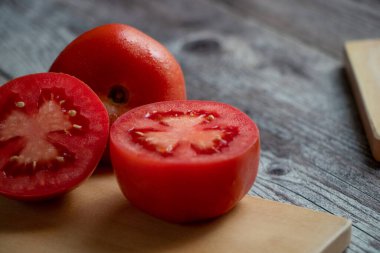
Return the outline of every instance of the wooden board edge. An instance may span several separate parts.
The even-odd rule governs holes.
[[[250,200],[259,199],[260,201],[264,201],[294,207],[322,214],[334,216],[338,219],[344,221],[344,226],[338,231],[323,245],[316,251],[313,253],[340,253],[344,251],[349,245],[351,241],[352,233],[352,221],[346,218],[339,216],[334,215],[330,213],[318,211],[300,206],[295,206],[291,204],[279,202],[255,196],[247,195],[244,197],[252,199]]]
[[[380,161],[380,137],[376,135],[376,130],[372,126],[369,120],[368,110],[367,109],[364,101],[362,95],[359,84],[355,75],[355,71],[352,65],[349,53],[349,47],[353,44],[367,41],[368,42],[375,40],[362,40],[360,41],[356,40],[354,41],[349,41],[345,42],[344,49],[344,63],[349,81],[358,109],[359,113],[366,135],[368,141],[370,146],[372,155],[375,159],[375,160]]]
[[[349,245],[351,241],[352,229],[352,222],[349,220],[345,219],[346,221],[345,226],[339,231],[324,245],[321,248],[318,252],[323,253],[340,253],[344,251]]]
[[[334,216],[338,219],[344,221],[344,226],[339,230],[323,245],[314,253],[340,253],[344,251],[349,246],[351,242],[352,228],[352,221],[343,217],[334,215],[334,214],[318,211],[300,206],[295,206],[291,204],[279,202],[259,197],[255,196],[247,195],[244,197],[252,200],[256,199],[267,202],[279,204],[295,208],[303,209],[309,211],[326,215]]]

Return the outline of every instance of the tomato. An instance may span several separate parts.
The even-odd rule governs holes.
[[[51,66],[50,71],[67,73],[80,79],[90,86],[98,95],[108,110],[111,124],[120,115],[130,109],[144,104],[161,101],[186,99],[185,83],[181,68],[175,59],[165,47],[151,37],[132,27],[122,24],[110,24],[97,27],[81,35],[69,44],[60,54]]]
[[[36,200],[54,197],[74,188],[91,175],[100,159],[107,143],[109,124],[107,111],[98,97],[90,88],[77,78],[65,74],[51,73],[42,73],[29,75],[15,79],[0,87],[0,194],[12,198],[23,200]]]
[[[249,191],[257,175],[259,160],[260,146],[258,129],[253,121],[245,114],[232,106],[222,103],[207,101],[192,101],[168,101],[149,104],[133,109],[118,118],[112,126],[110,132],[110,144],[112,164],[121,190],[132,205],[156,217],[169,221],[179,223],[201,220],[218,216],[227,212]]]

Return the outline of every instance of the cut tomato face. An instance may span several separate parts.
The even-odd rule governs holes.
[[[66,192],[74,188],[91,174],[99,161],[107,143],[109,123],[107,112],[100,100],[90,88],[77,78],[65,74],[47,73],[26,76],[15,79],[0,87],[0,194],[12,198],[24,200],[29,200],[49,198]]]
[[[50,71],[67,73],[80,79],[87,84],[98,94],[108,111],[111,124],[120,115],[132,108],[149,103],[167,100],[175,100],[186,99],[186,94],[184,78],[180,66],[168,50],[157,41],[135,28],[122,24],[109,24],[97,27],[81,35],[69,44],[60,54],[52,65]]]
[[[111,127],[110,137],[111,159],[118,182],[124,194],[131,204],[148,213],[159,218],[180,223],[212,218],[229,211],[250,189],[256,177],[259,163],[260,144],[258,129],[255,124],[246,114],[231,106],[217,102],[205,101],[168,101],[150,104],[136,108],[122,115]]]

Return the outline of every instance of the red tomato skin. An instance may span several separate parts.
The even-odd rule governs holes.
[[[26,201],[37,201],[49,199],[62,195],[72,190],[77,187],[92,175],[106,147],[109,131],[109,120],[107,112],[97,95],[84,83],[80,80],[70,75],[59,73],[39,73],[23,76],[12,80],[0,87],[0,108],[5,108],[7,103],[7,98],[17,93],[21,100],[25,101],[27,105],[24,111],[28,114],[38,113],[38,96],[35,94],[40,94],[42,89],[51,89],[52,85],[56,88],[65,90],[70,97],[83,101],[78,103],[85,106],[81,108],[80,114],[94,121],[87,131],[92,134],[85,133],[85,138],[80,139],[73,137],[70,141],[70,137],[53,133],[49,134],[49,140],[53,140],[53,143],[70,143],[73,152],[77,155],[78,161],[64,168],[60,168],[59,174],[62,175],[67,172],[68,180],[54,183],[55,178],[54,174],[47,171],[41,171],[39,176],[46,178],[46,183],[44,187],[37,187],[27,190],[12,190],[8,189],[7,184],[15,184],[22,180],[25,183],[34,183],[34,176],[24,176],[20,179],[7,179],[2,171],[0,171],[0,194],[11,199]],[[0,151],[0,170],[8,156],[8,149],[3,152]],[[84,167],[76,167],[79,164]],[[24,87],[27,82],[28,87]]]
[[[221,215],[232,209],[237,203],[249,190],[254,182],[258,172],[260,149],[260,143],[259,138],[243,153],[237,156],[222,160],[199,163],[189,163],[185,161],[177,161],[173,163],[160,163],[152,161],[141,155],[126,152],[112,138],[112,130],[116,125],[111,127],[111,139],[110,144],[112,164],[121,190],[131,204],[151,215],[164,220],[175,223],[185,223],[213,218]],[[258,129],[255,127],[258,135]]]
[[[162,45],[157,41],[140,31],[130,26],[122,24],[107,24],[95,28],[82,34],[68,45],[55,60],[50,69],[51,72],[63,72],[74,76],[80,79],[90,86],[101,98],[104,103],[109,103],[108,99],[109,89],[115,85],[120,85],[126,88],[129,94],[129,99],[126,105],[117,107],[118,113],[110,113],[110,119],[111,123],[121,114],[130,109],[145,104],[159,101],[170,100],[177,100],[186,99],[186,93],[184,77],[180,66],[170,52]]]

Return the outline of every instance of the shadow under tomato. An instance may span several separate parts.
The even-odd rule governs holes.
[[[104,154],[103,157],[99,162],[93,174],[93,176],[95,176],[113,173],[113,169],[111,161],[109,155],[105,156]]]
[[[56,197],[52,199],[41,201],[26,202],[9,199],[0,196],[0,232],[22,232],[60,226],[63,220],[59,218],[63,215],[67,215],[68,211],[66,210],[70,209],[70,197],[68,193],[67,195]]]
[[[113,170],[111,166],[112,165],[106,164],[104,164],[100,163],[96,168],[92,175],[93,176],[100,176],[113,174]]]
[[[231,214],[227,214],[222,217],[200,222],[185,224],[174,224],[163,221],[150,216],[140,211],[124,200],[108,203],[106,215],[102,215],[102,219],[97,221],[92,228],[91,233],[81,240],[84,248],[83,251],[87,251],[96,253],[99,252],[164,252],[171,251],[178,248],[180,252],[188,248],[189,250],[193,249],[192,245],[208,234],[217,232],[219,227],[225,222],[225,217]]]
[[[73,206],[73,197],[77,193],[78,189],[73,189],[73,191],[60,196],[45,200],[31,201],[22,201],[11,199],[1,196],[0,197],[0,232],[15,232],[19,231],[21,232],[37,230],[48,228],[59,228],[67,222],[76,206]],[[113,174],[112,168],[106,165],[103,166],[99,165],[92,176],[95,177],[105,177]]]

